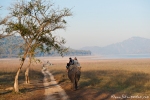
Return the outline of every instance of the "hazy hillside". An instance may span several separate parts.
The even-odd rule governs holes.
[[[96,46],[92,47],[83,47],[82,49],[86,50],[90,50],[92,53],[93,54],[105,54],[103,55],[110,54],[150,54],[150,39],[143,38],[139,37],[134,37],[130,38],[121,42],[114,44],[109,45],[104,47],[96,47],[98,46],[94,47]]]
[[[21,55],[23,51],[20,46],[23,44],[23,39],[21,37],[17,36],[12,36],[8,37],[5,38],[1,39],[0,40],[0,58],[5,58],[10,57],[8,58],[13,57],[19,57],[19,55]],[[64,56],[80,56],[91,55],[91,51],[87,50],[75,50],[70,48],[67,53],[64,53]],[[40,52],[38,49],[36,55],[37,56],[61,56],[57,53],[58,52],[53,50],[49,53]]]

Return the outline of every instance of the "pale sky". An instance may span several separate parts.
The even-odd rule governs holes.
[[[120,42],[131,37],[136,36],[142,37],[150,39],[150,0],[53,0],[53,1],[57,7],[59,5],[60,8],[66,7],[72,9],[73,14],[74,15],[69,18],[66,19],[68,24],[67,23],[67,27],[65,31],[57,31],[56,34],[60,35],[60,36],[65,38],[67,42],[65,46],[75,49],[79,49],[86,46],[100,46],[100,47],[115,43]],[[5,8],[4,7],[9,5],[15,0],[4,0],[6,1],[1,1],[0,6],[3,6],[3,9]],[[0,15],[5,14],[4,10],[2,10],[0,10]]]

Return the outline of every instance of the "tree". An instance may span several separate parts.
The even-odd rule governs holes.
[[[70,9],[66,8],[63,9],[55,8],[53,3],[44,1],[45,0],[32,0],[28,2],[23,1],[25,0],[20,0],[22,1],[18,2],[11,7],[10,9],[10,13],[11,19],[10,17],[6,24],[4,24],[8,27],[6,29],[8,33],[18,34],[23,38],[24,42],[24,51],[22,56],[21,59],[20,65],[18,69],[15,77],[14,86],[14,90],[15,92],[19,92],[18,79],[19,74],[22,67],[27,56],[32,53],[33,55],[31,56],[34,56],[36,52],[35,53],[36,49],[40,49],[41,51],[48,52],[53,49],[55,50],[62,55],[67,49],[62,46],[65,44],[65,39],[61,38],[61,39],[58,37],[54,35],[54,31],[58,30],[59,29],[65,29],[67,24],[65,19],[64,18],[68,16],[72,16],[72,14],[70,11]]]

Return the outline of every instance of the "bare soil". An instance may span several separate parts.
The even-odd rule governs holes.
[[[12,87],[10,89],[10,90],[6,90],[4,89],[0,91],[0,100],[44,100],[44,91],[45,91],[43,86],[43,82],[42,81],[32,80],[30,84],[24,84],[26,83],[19,84],[20,92],[18,93],[13,92],[12,88],[11,90]]]

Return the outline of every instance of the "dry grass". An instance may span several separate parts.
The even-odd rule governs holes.
[[[111,59],[95,60],[85,59],[82,57],[78,57],[82,67],[82,73],[81,78],[79,84],[80,88],[85,89],[95,89],[93,90],[98,92],[96,93],[105,93],[109,94],[108,97],[111,98],[111,95],[115,94],[118,95],[125,94],[129,96],[135,95],[146,96],[144,95],[150,96],[150,59]],[[64,60],[64,58],[63,57],[63,61],[59,61],[59,60],[56,62],[51,59],[52,63],[53,61],[55,65],[54,66],[49,68],[51,71],[56,77],[59,82],[60,83],[64,84],[63,82],[69,83],[67,82],[69,82],[65,68],[66,64],[68,61],[68,59]]]
[[[82,90],[86,91],[90,90],[90,92],[85,94],[90,95],[91,93],[95,99],[99,98],[103,95],[105,95],[106,96],[102,98],[108,99],[109,97],[109,100],[113,94],[118,95],[125,94],[129,96],[136,95],[144,96],[145,95],[150,97],[150,59],[109,59],[93,60],[89,59],[92,57],[78,57],[78,61],[79,60],[82,67],[82,73],[81,78],[79,82],[80,89],[77,93],[81,91],[78,95],[82,95]],[[67,86],[69,86],[70,82],[67,76],[66,68],[66,64],[68,61],[68,57],[60,58],[62,57],[53,57],[49,58],[38,58],[45,62],[48,60],[55,65],[49,67],[49,69],[54,75],[59,84],[66,90],[69,95],[70,91]],[[15,60],[0,60],[0,87],[1,91],[2,89],[13,85],[14,76],[18,67],[19,64],[18,60],[14,59]],[[32,66],[30,72],[31,70],[30,76],[31,80],[35,79],[37,80],[42,78],[41,72],[40,72],[42,64],[37,64],[39,65],[34,65]],[[26,65],[27,67],[27,61],[20,74],[20,79],[19,77],[20,82],[24,82],[24,70]]]
[[[39,91],[44,94],[44,91],[40,89],[43,89],[43,83],[39,84],[39,86],[36,84],[34,83],[38,83],[40,81],[42,82],[43,80],[43,74],[41,72],[41,65],[39,64],[35,64],[31,66],[29,76],[30,74],[30,83],[32,84],[25,84],[25,77],[24,73],[26,68],[28,64],[27,60],[22,68],[22,69],[19,76],[19,85],[20,93],[17,94],[12,91],[12,89],[9,90],[9,88],[13,88],[14,80],[14,78],[16,74],[17,70],[19,66],[19,59],[0,59],[0,100],[24,100],[26,99],[31,100],[31,98],[36,98],[37,96],[35,97],[33,93],[37,93],[37,95]],[[43,98],[43,97],[39,95],[38,99],[39,98]]]

